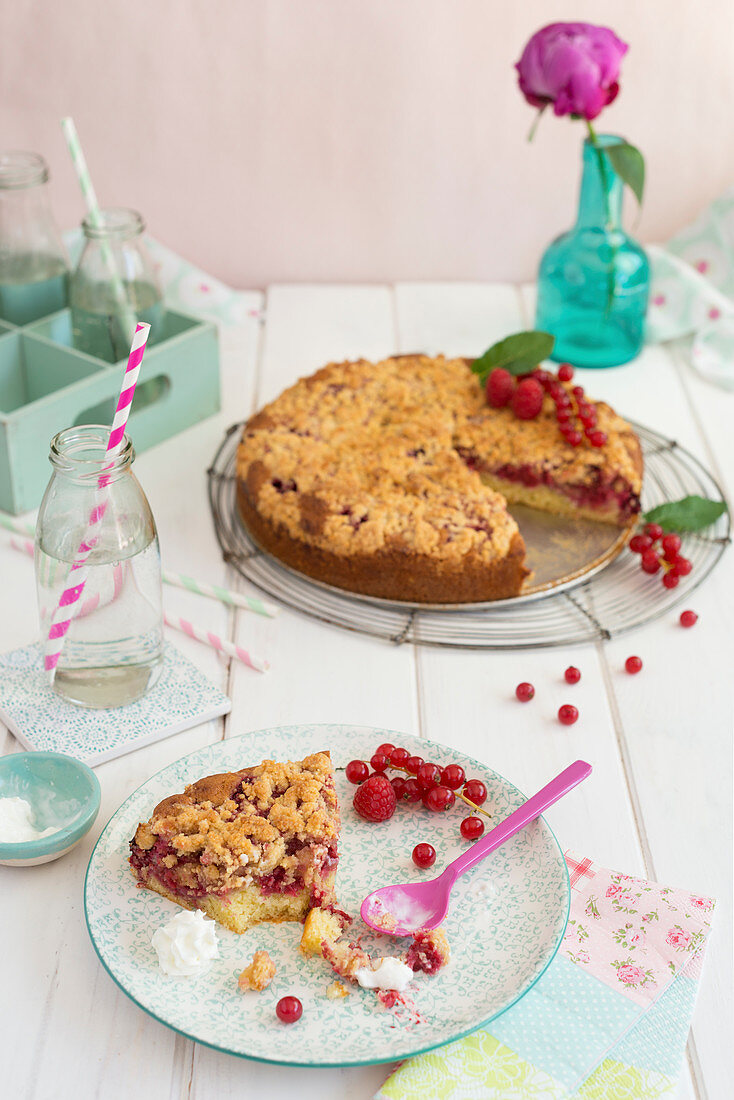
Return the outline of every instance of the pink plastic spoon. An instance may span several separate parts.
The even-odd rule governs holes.
[[[445,920],[449,906],[451,890],[458,877],[468,871],[512,837],[588,776],[592,770],[591,765],[578,759],[563,771],[492,830],[446,867],[441,875],[431,880],[383,887],[366,896],[361,906],[361,916],[365,923],[380,932],[399,936],[412,934],[420,929],[435,929]]]

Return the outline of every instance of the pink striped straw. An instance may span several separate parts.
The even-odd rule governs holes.
[[[106,606],[118,597],[122,588],[124,579],[124,572],[123,567],[120,563],[116,563],[113,568],[112,577],[112,589],[105,596],[104,601],[100,592],[83,602],[78,613],[75,617],[81,618],[89,614],[100,606]],[[33,559],[35,558],[35,546],[31,540],[17,537],[10,535],[8,541],[10,546]]]
[[[269,668],[269,662],[258,657],[241,647],[222,638],[214,633],[195,626],[188,620],[178,617],[171,617],[164,613],[164,621],[167,626],[180,631],[195,640],[210,646],[222,654],[238,660],[253,670],[263,672]]]
[[[120,452],[151,325],[144,323],[137,323],[111,429],[108,439],[105,456],[107,460],[97,480],[95,504],[90,514],[85,535],[79,547],[70,571],[70,577],[76,582],[67,586],[62,593],[52,619],[46,644],[44,664],[52,682],[69,627],[81,608],[80,600],[87,580],[87,560],[98,541],[101,524],[107,507],[107,495],[103,492],[109,484],[112,475],[108,472],[113,466]]]

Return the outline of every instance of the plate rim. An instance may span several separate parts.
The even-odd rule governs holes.
[[[507,1004],[479,1023],[447,1039],[403,1052],[391,1054],[386,1058],[373,1058],[345,1061],[292,1061],[241,1052],[200,1038],[167,1021],[132,995],[108,966],[99,949],[91,928],[88,904],[88,885],[90,870],[98,848],[114,821],[133,797],[149,783],[173,765],[181,763],[200,752],[202,748],[211,749],[226,742],[217,741],[176,758],[155,772],[135,788],[115,810],[105,824],[91,852],[84,877],[83,896],[84,915],[88,935],[98,960],[117,987],[143,1012],[160,1024],[185,1038],[208,1048],[248,1061],[299,1068],[353,1068],[372,1065],[385,1065],[421,1055],[458,1041],[484,1028],[501,1016],[533,989],[556,957],[566,932],[570,914],[571,892],[570,877],[563,850],[553,830],[543,815],[539,816],[558,850],[566,888],[566,902],[562,925],[555,943],[543,968],[532,981]],[[255,735],[278,731],[295,731],[307,725],[314,729],[338,729],[413,737],[426,745],[432,745],[451,752],[462,752],[445,744],[384,727],[335,722],[331,723],[294,723],[251,730],[226,740],[228,744]],[[504,783],[523,797],[527,797],[517,786],[493,768],[488,768]],[[485,770],[489,766],[466,753],[460,754]]]

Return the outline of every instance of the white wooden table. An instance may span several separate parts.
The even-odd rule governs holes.
[[[560,842],[617,869],[720,898],[679,1095],[721,1100],[732,1095],[731,913],[732,765],[731,692],[733,554],[731,550],[689,604],[701,615],[695,629],[680,629],[676,614],[608,644],[523,652],[489,653],[397,647],[310,621],[286,610],[274,621],[229,610],[187,592],[166,588],[166,609],[198,620],[270,657],[273,669],[264,676],[221,660],[211,651],[177,635],[172,640],[232,696],[231,715],[98,767],[103,803],[96,826],[71,855],[44,868],[0,869],[3,1021],[0,1027],[1,1095],[32,1100],[153,1100],[213,1100],[370,1098],[390,1067],[303,1071],[243,1061],[192,1043],[152,1020],[121,993],[98,963],[85,928],[81,895],[86,863],[103,825],[132,790],[160,768],[200,745],[275,724],[337,721],[377,725],[446,742],[481,758],[530,793],[574,758],[584,757],[595,765],[591,780],[547,814]],[[222,334],[223,413],[139,457],[135,467],[157,517],[164,561],[169,568],[232,585],[238,581],[222,565],[208,513],[205,471],[227,424],[241,419],[292,381],[332,359],[413,351],[478,354],[498,338],[532,324],[532,290],[510,286],[412,284],[395,286],[274,286],[265,297],[251,293],[252,320]],[[700,380],[688,369],[683,349],[650,348],[630,366],[579,374],[589,393],[686,445],[717,474],[731,497],[734,486],[734,398]],[[3,582],[0,650],[33,642],[37,630],[32,566],[0,536],[0,569]],[[579,706],[581,719],[569,729],[554,719],[559,705],[568,700]],[[517,704],[513,687],[526,678],[537,686],[531,706]],[[642,655],[645,670],[633,678],[622,670],[630,653]],[[569,663],[579,665],[583,680],[570,690],[562,678]],[[14,736],[0,728],[2,752],[19,751]]]

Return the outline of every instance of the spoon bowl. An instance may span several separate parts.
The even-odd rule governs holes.
[[[493,852],[589,775],[592,769],[588,763],[579,760],[569,766],[498,825],[447,866],[441,875],[431,880],[383,887],[371,893],[363,900],[360,912],[365,923],[377,931],[391,935],[406,936],[423,929],[434,929],[441,925],[448,913],[451,890],[457,878]]]

